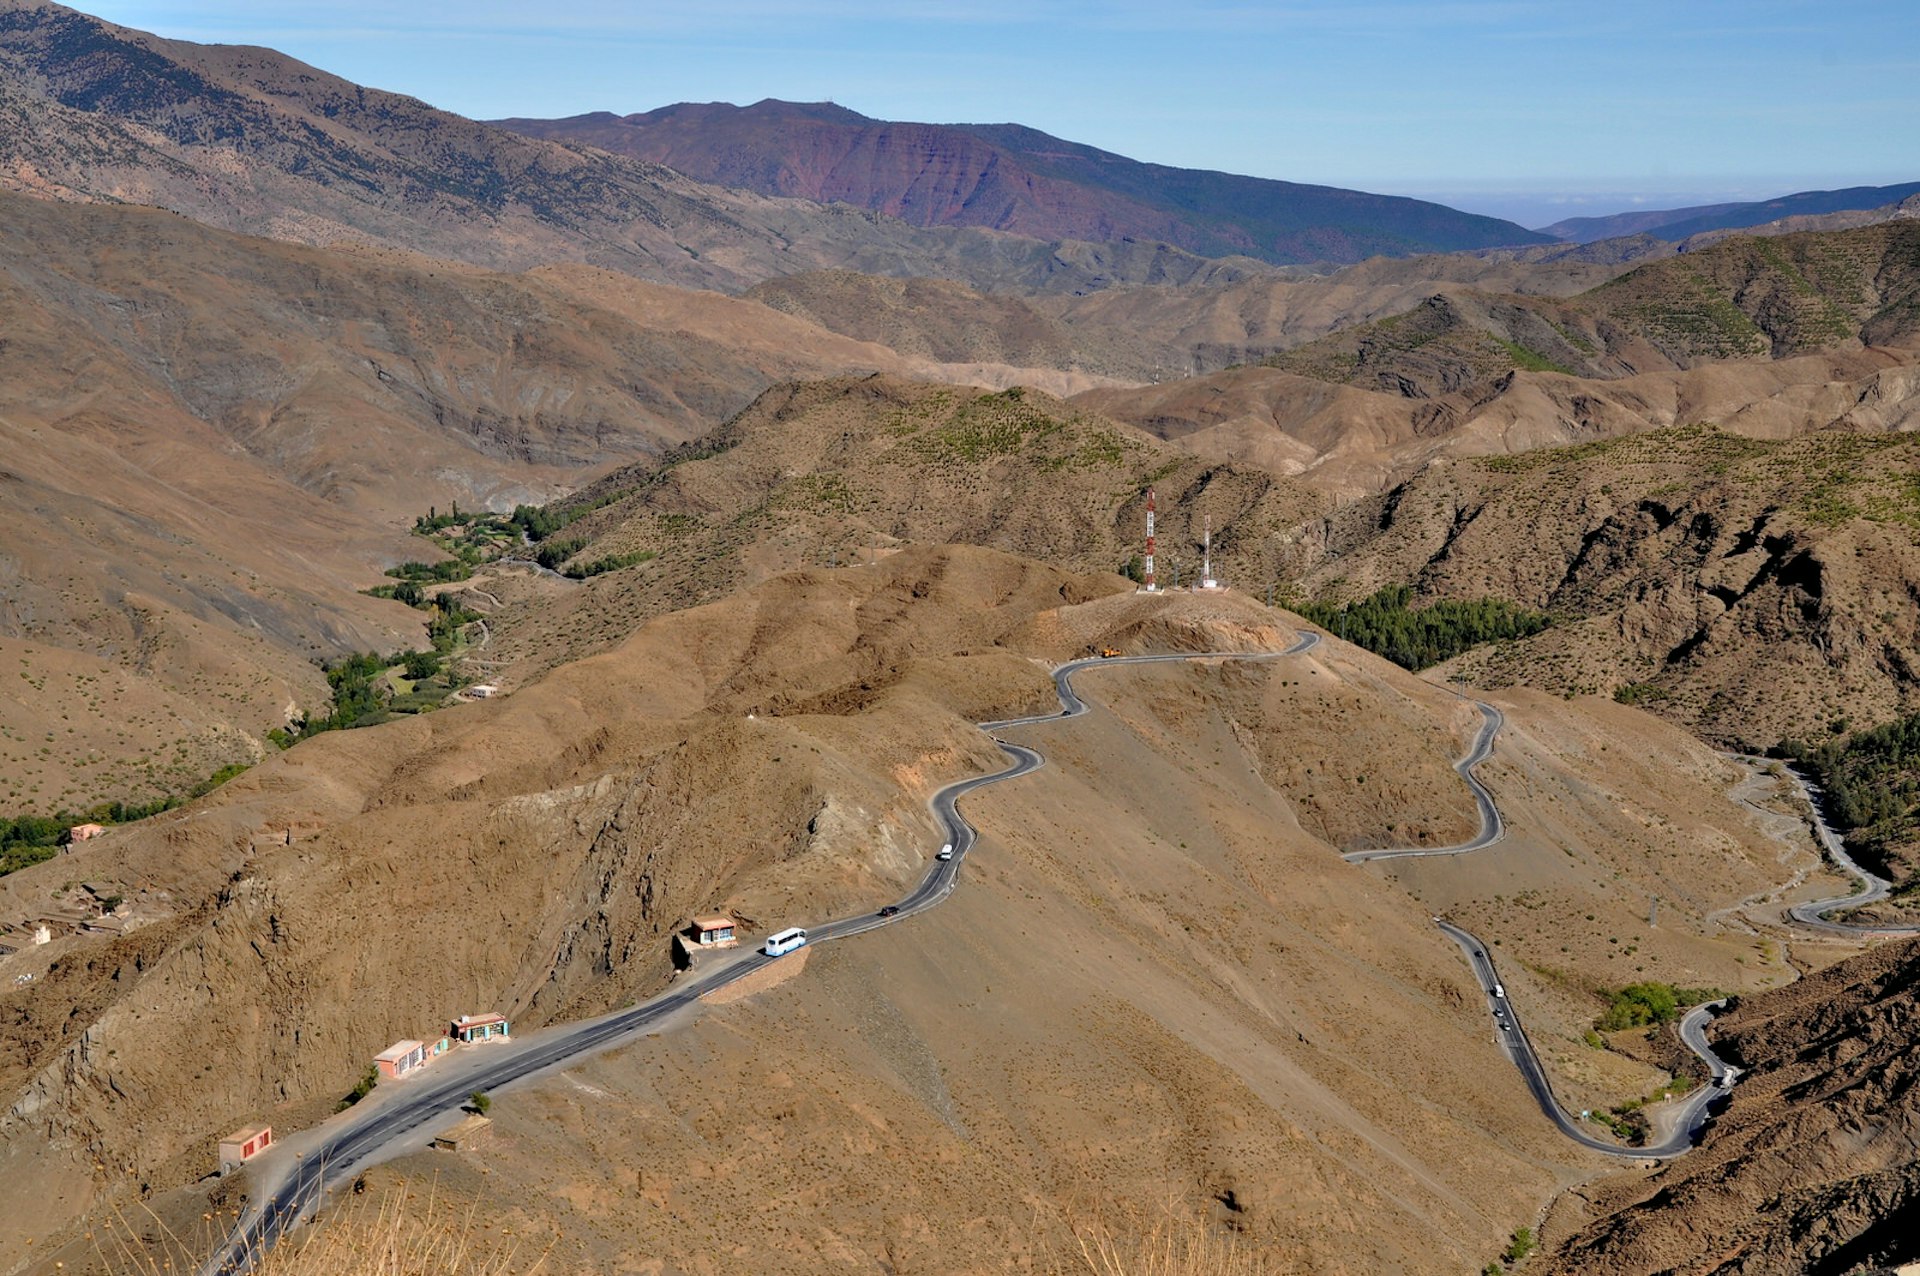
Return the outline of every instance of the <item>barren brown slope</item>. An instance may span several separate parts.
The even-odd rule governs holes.
[[[1585,376],[1612,377],[1701,365],[1710,361],[1770,359],[1865,345],[1909,344],[1920,323],[1919,222],[1904,219],[1846,231],[1729,239],[1679,257],[1648,263],[1565,302],[1464,292],[1437,294],[1412,309],[1273,356],[1273,365],[1302,374],[1427,399],[1491,382],[1515,369],[1561,371]]]
[[[264,730],[325,703],[315,658],[414,643],[420,616],[358,595],[392,562],[434,554],[400,532],[429,506],[504,507],[542,500],[610,466],[705,431],[779,378],[875,368],[940,376],[944,368],[840,337],[751,302],[663,287],[576,265],[511,277],[397,253],[327,251],[232,235],[157,210],[60,205],[0,194],[0,299],[9,321],[0,357],[7,535],[0,593],[0,636],[16,644],[25,680],[5,702],[0,797],[8,814],[176,789],[256,753]],[[1046,380],[1050,375],[973,364],[955,371],[972,379]],[[1059,376],[1063,392],[1087,382]]]
[[[951,362],[982,360],[1083,370],[1127,379],[1160,381],[1258,360],[1339,329],[1403,311],[1443,287],[1557,297],[1583,291],[1618,274],[1625,266],[1456,254],[1403,259],[1374,259],[1321,277],[1302,272],[1223,283],[1125,285],[1116,278],[1108,286],[1065,293],[981,292],[951,280],[900,280],[841,271],[799,273],[759,285],[747,295],[845,334]]]
[[[508,605],[492,614],[494,670],[510,682],[617,641],[648,615],[717,598],[747,583],[802,566],[855,563],[905,545],[976,544],[1032,557],[1072,570],[1118,571],[1139,551],[1147,486],[1158,488],[1161,580],[1194,579],[1205,519],[1212,518],[1216,570],[1226,579],[1257,590],[1269,584],[1296,529],[1316,524],[1328,503],[1305,487],[1250,467],[1202,463],[1151,437],[1020,387],[997,393],[873,376],[774,387],[698,449],[695,457],[619,470],[552,508],[592,511],[552,535],[546,547],[564,546],[557,560],[581,570],[611,557],[653,556],[580,586],[508,570],[485,587]]]
[[[1351,496],[1394,484],[1438,456],[1514,453],[1656,428],[1713,421],[1743,433],[1774,437],[1825,429],[1899,429],[1914,416],[1919,280],[1911,266],[1920,223],[1890,223],[1851,232],[1733,240],[1701,252],[1649,264],[1571,299],[1557,300],[1449,288],[1408,310],[1295,347],[1270,359],[1271,369],[1233,369],[1185,381],[1091,392],[1076,403],[1173,439],[1202,456],[1247,462],[1310,478],[1326,491]]]
[[[1539,1117],[1493,1045],[1470,977],[1417,898],[1337,859],[1337,846],[1389,835],[1445,841],[1473,820],[1449,762],[1474,716],[1452,696],[1333,642],[1323,653],[1272,666],[1102,672],[1104,710],[1046,740],[1048,769],[969,803],[987,838],[952,903],[900,930],[820,952],[778,997],[497,1100],[501,1159],[443,1171],[503,1226],[558,1234],[583,1270],[632,1265],[716,1244],[780,1253],[813,1272],[904,1248],[917,1266],[998,1268],[1026,1219],[1051,1243],[1053,1210],[1087,1198],[1218,1214],[1308,1271],[1457,1270],[1487,1252],[1554,1187],[1589,1168]],[[938,837],[923,804],[938,784],[997,764],[969,719],[1044,704],[1047,664],[1093,643],[1273,651],[1292,637],[1287,619],[1242,597],[1147,596],[983,550],[907,550],[876,567],[790,574],[724,603],[655,620],[621,646],[494,702],[300,744],[195,806],[0,881],[8,914],[41,907],[67,874],[127,893],[140,926],[122,939],[65,938],[0,964],[9,1032],[0,1188],[37,1191],[42,1255],[144,1183],[160,1194],[200,1176],[219,1132],[264,1115],[285,1133],[322,1116],[379,1049],[456,1011],[498,1006],[525,1027],[625,1002],[665,978],[668,932],[692,912],[726,907],[753,933],[884,902],[917,876]],[[1569,801],[1592,816],[1574,870],[1640,890],[1649,870],[1631,845],[1590,850],[1666,814],[1716,830],[1694,858],[1659,870],[1713,900],[1773,868],[1774,849],[1722,795],[1722,763],[1623,712],[1594,722],[1592,743],[1657,760],[1654,783],[1602,763],[1584,779],[1531,747],[1516,786],[1514,852],[1561,863],[1550,808]],[[1671,918],[1661,957],[1742,984],[1751,937],[1721,937],[1684,909]],[[1626,918],[1624,902],[1591,924],[1569,915],[1560,940],[1595,946]],[[1515,972],[1548,1024],[1580,1009]],[[1648,1083],[1632,1069],[1579,1082],[1618,1095]],[[783,1159],[791,1189],[742,1208]],[[8,1231],[7,1267],[26,1252]]]
[[[1741,998],[1715,1025],[1716,1049],[1746,1070],[1726,1111],[1699,1152],[1652,1175],[1606,1180],[1567,1199],[1555,1213],[1542,1271],[1610,1276],[1682,1270],[1707,1276],[1824,1276],[1912,1262],[1918,1256],[1911,1222],[1920,1203],[1920,1116],[1914,1109],[1912,1030],[1920,955],[1908,941],[1835,965],[1787,989]]]
[[[1304,480],[1329,495],[1350,499],[1378,495],[1445,457],[1500,457],[1710,420],[1757,438],[1782,438],[1822,430],[1877,431],[1905,429],[1920,406],[1920,357],[1911,343],[1904,347],[1870,347],[1771,360],[1708,362],[1690,369],[1597,380],[1554,372],[1507,371],[1495,378],[1427,399],[1265,368],[1235,368],[1203,377],[1139,387],[1098,388],[1073,398],[1076,406],[1138,426],[1202,458],[1251,464]],[[1305,573],[1312,563],[1300,559],[1293,570]]]
[[[584,146],[536,140],[439,111],[415,99],[350,83],[269,49],[168,40],[105,22],[43,0],[6,0],[0,11],[0,106],[12,123],[0,140],[0,185],[54,199],[159,205],[229,229],[318,244],[353,242],[392,246],[498,269],[519,269],[554,261],[587,262],[660,282],[733,289],[797,270],[845,267],[889,273],[947,275],[989,286],[1084,288],[1117,277],[1137,282],[1243,278],[1260,266],[1207,259],[1164,245],[1066,245],[983,230],[923,229],[863,212],[721,189],[659,167]]]

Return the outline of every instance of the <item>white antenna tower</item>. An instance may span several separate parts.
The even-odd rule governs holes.
[[[1199,586],[1201,590],[1217,590],[1221,587],[1213,575],[1211,568],[1210,550],[1211,530],[1210,513],[1204,520],[1202,577]]]

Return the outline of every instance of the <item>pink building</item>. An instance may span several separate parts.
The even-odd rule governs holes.
[[[236,1168],[272,1144],[272,1132],[269,1126],[245,1127],[230,1134],[219,1141],[219,1158],[220,1172],[225,1173]]]
[[[426,1046],[421,1042],[416,1040],[401,1040],[375,1056],[374,1061],[380,1075],[385,1078],[402,1078],[427,1062]]]
[[[85,823],[71,827],[68,831],[68,840],[70,844],[75,844],[93,839],[107,832],[107,827],[97,823]]]

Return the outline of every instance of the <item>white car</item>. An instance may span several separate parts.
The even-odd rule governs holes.
[[[936,855],[936,859],[940,861],[949,861],[953,859],[954,855],[954,849],[952,843],[947,843],[942,846]]]

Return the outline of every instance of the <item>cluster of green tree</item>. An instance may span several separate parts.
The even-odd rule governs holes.
[[[1411,670],[1421,669],[1439,663],[1483,642],[1529,636],[1552,625],[1552,617],[1501,599],[1441,600],[1416,610],[1410,606],[1413,592],[1410,586],[1390,586],[1361,601],[1340,606],[1308,602],[1295,607],[1301,615],[1340,636]]]
[[[440,583],[459,581],[470,578],[475,563],[457,557],[430,564],[411,560],[386,570],[385,575],[409,582]]]
[[[336,1105],[336,1112],[345,1110],[361,1101],[374,1091],[379,1081],[377,1065],[369,1065],[355,1085]]]
[[[428,625],[428,637],[435,651],[443,655],[450,654],[459,641],[460,635],[465,626],[481,618],[479,613],[461,607],[444,594],[433,598],[433,613]]]
[[[436,507],[431,506],[427,515],[417,517],[414,524],[414,530],[417,534],[426,535],[455,526],[468,526],[477,516],[471,512],[465,513],[458,511],[457,500],[449,513],[443,514],[439,513]]]
[[[1774,752],[1791,758],[1817,781],[1825,795],[1826,814],[1856,845],[1870,853],[1911,833],[1920,818],[1920,713],[1872,728],[1841,736],[1847,723],[1843,720],[1831,724],[1836,735],[1815,748],[1799,740],[1784,740]]]
[[[637,565],[657,558],[657,551],[642,550],[621,554],[609,554],[583,564],[571,565],[565,568],[563,574],[573,579],[583,579],[607,572]]]
[[[1501,1257],[1506,1264],[1519,1264],[1536,1251],[1538,1243],[1531,1228],[1523,1226],[1515,1230]],[[1501,1261],[1490,1261],[1482,1270],[1482,1276],[1506,1276],[1508,1269]]]
[[[270,730],[269,737],[282,748],[321,732],[376,725],[398,714],[420,713],[437,707],[446,692],[452,690],[455,681],[448,673],[446,660],[459,642],[462,629],[480,617],[441,595],[431,601],[432,616],[428,623],[429,649],[400,651],[387,655],[371,652],[350,654],[324,666],[333,696],[329,714],[309,717],[289,730]],[[405,695],[395,695],[384,676],[390,669],[415,684],[433,683]]]
[[[282,747],[323,732],[373,724],[388,719],[386,700],[376,682],[386,670],[404,660],[404,652],[386,658],[371,651],[342,657],[324,667],[332,694],[332,705],[328,715],[308,717],[288,733],[271,733]]]
[[[541,543],[535,553],[535,558],[539,565],[549,570],[559,570],[562,563],[584,548],[587,542],[585,538],[570,538],[562,540],[549,540]]]
[[[580,515],[563,507],[547,506],[535,506],[522,504],[515,507],[509,519],[530,541],[537,542],[564,528]]]
[[[1627,1146],[1643,1146],[1651,1133],[1651,1124],[1642,1109],[1643,1105],[1640,1100],[1631,1100],[1612,1109],[1594,1109],[1589,1114],[1590,1119],[1608,1128]]]
[[[1627,985],[1611,994],[1608,1007],[1596,1024],[1599,1030],[1609,1032],[1635,1027],[1671,1022],[1679,1017],[1684,1008],[1721,999],[1725,994],[1718,990],[1707,988],[1681,988],[1655,980]]]
[[[419,584],[409,580],[403,580],[395,584],[376,586],[364,591],[371,596],[396,600],[416,608],[422,605],[425,595]]]
[[[631,489],[618,489],[604,492],[587,499],[564,504],[556,503],[544,506],[517,505],[508,520],[522,532],[529,541],[538,542],[551,536],[587,514],[611,504],[631,494]]]
[[[0,819],[0,876],[56,856],[66,829],[79,820],[63,814],[52,817],[22,816],[10,819]]]

